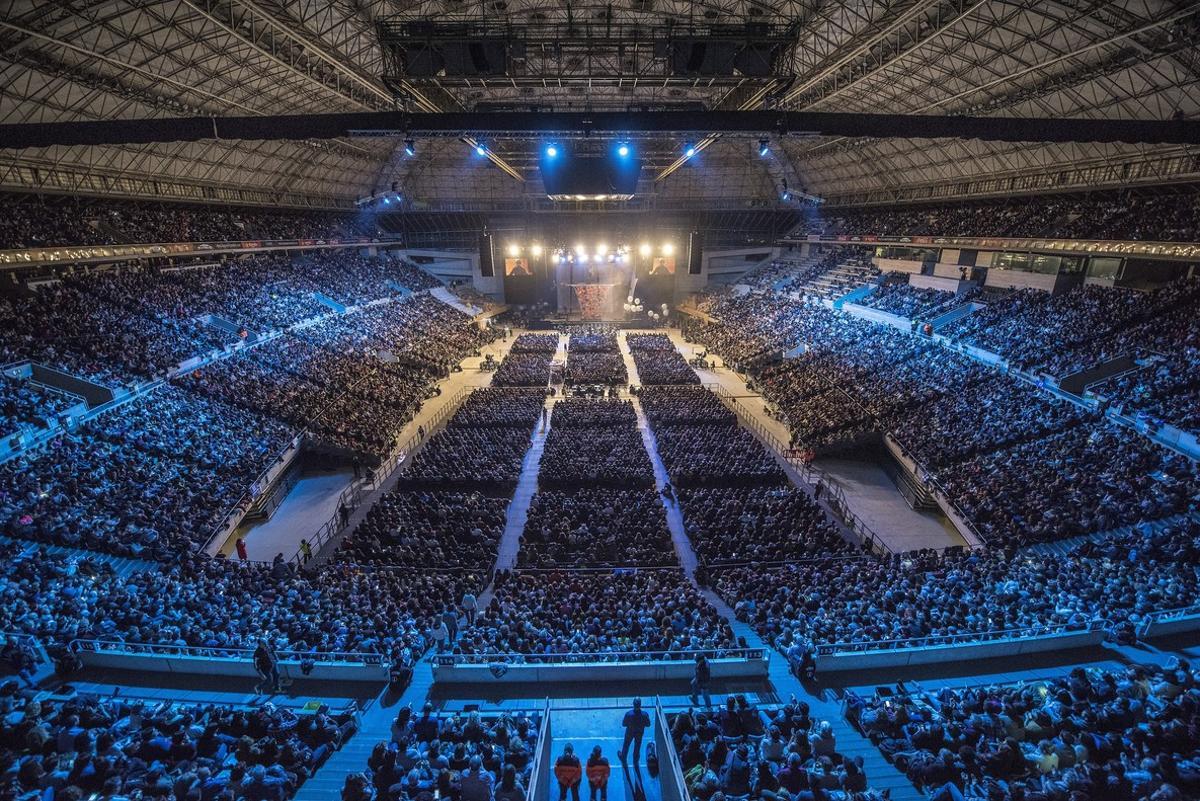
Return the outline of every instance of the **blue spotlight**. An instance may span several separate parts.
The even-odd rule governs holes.
[[[684,154],[685,158],[690,158],[695,154],[696,150],[695,146],[690,143],[685,145]]]
[[[623,143],[618,146],[617,151],[618,155],[623,158],[628,156],[630,152],[630,149],[628,145]]]
[[[407,157],[411,157],[415,156],[415,143],[413,139],[409,138],[404,141],[404,151]]]
[[[391,202],[389,197],[384,197],[383,199],[383,203],[386,204],[390,204],[390,202]]]
[[[475,145],[475,152],[480,156],[486,156],[487,152],[486,145],[482,142],[480,142]]]
[[[759,140],[759,148],[758,152],[760,157],[764,157],[768,155],[769,151],[769,143],[768,139],[764,138]]]
[[[545,150],[545,154],[547,157],[552,159],[557,157],[558,153],[558,149],[556,145],[552,144],[547,146]]]

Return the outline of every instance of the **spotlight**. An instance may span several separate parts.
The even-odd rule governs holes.
[[[487,150],[485,144],[481,141],[475,145],[475,152],[480,156],[486,156]]]
[[[765,157],[769,152],[769,141],[766,137],[759,140],[759,153],[760,157]]]
[[[604,256],[608,252],[608,248],[606,244],[601,243],[596,246],[596,254],[599,256]]]
[[[784,189],[781,193],[781,197],[784,202],[790,200],[790,194],[788,190]]]
[[[412,157],[415,155],[415,141],[410,138],[404,140],[404,151],[407,157]]]
[[[543,251],[541,245],[536,243],[531,246],[531,254],[535,257],[540,257]]]
[[[558,153],[558,149],[556,145],[550,143],[545,150],[545,154],[548,158],[552,159],[557,157]]]
[[[618,146],[617,151],[618,155],[623,158],[628,156],[630,152],[630,147],[626,144],[623,143]]]
[[[507,251],[509,257],[516,257],[520,255],[520,247],[516,244],[509,244]]]
[[[668,242],[663,245],[662,251],[664,255],[669,256],[674,254],[674,245]]]
[[[652,252],[652,246],[648,243],[642,243],[639,248],[639,252],[642,257],[649,257]]]
[[[586,254],[586,250],[585,246],[581,244],[577,244],[575,247],[576,254],[581,256]]]
[[[696,150],[694,145],[690,143],[686,143],[684,147],[684,154],[685,158],[690,158],[695,154]]]
[[[383,199],[383,203],[386,204],[390,204],[390,202],[391,202],[389,197],[384,197]]]

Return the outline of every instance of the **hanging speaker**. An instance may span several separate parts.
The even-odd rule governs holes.
[[[694,231],[689,234],[688,275],[700,275],[702,271],[703,247],[704,235],[702,231]]]
[[[494,268],[492,235],[486,232],[482,232],[479,237],[480,263],[480,272],[482,277],[489,278],[494,277],[495,273]]]

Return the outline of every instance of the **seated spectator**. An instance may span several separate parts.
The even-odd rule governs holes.
[[[520,567],[549,568],[619,566],[661,566],[675,564],[676,558],[661,499],[652,490],[609,490],[577,487],[574,492],[540,491],[535,495],[530,505],[518,556]]]

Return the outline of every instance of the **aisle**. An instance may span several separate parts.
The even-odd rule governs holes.
[[[562,754],[565,746],[570,743],[584,768],[594,746],[599,745],[610,763],[611,774],[607,789],[609,801],[632,801],[636,796],[635,785],[641,789],[646,801],[659,801],[662,796],[658,779],[650,777],[645,766],[646,746],[653,741],[654,731],[653,726],[645,732],[640,758],[637,762],[630,758],[628,764],[623,765],[617,757],[623,741],[622,719],[626,708],[615,706],[610,708],[559,710],[552,710],[552,741],[551,754],[552,762]],[[559,789],[552,770],[548,778],[552,801],[557,801]],[[586,776],[580,786],[581,801],[588,798],[588,786]],[[643,698],[644,707],[653,719],[652,701]]]

